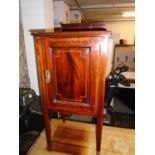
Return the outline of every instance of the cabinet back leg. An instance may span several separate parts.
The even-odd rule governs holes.
[[[66,120],[65,119],[65,114],[64,113],[60,113],[60,117],[63,121],[64,124]]]

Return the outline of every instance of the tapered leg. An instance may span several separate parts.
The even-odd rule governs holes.
[[[63,121],[64,124],[65,122],[65,114],[64,113],[60,113],[60,116]]]
[[[103,122],[102,124],[103,119],[103,115],[102,111],[100,112],[99,112],[97,116],[96,129],[96,149],[97,155],[100,155],[101,146],[102,132],[102,126]]]
[[[47,144],[47,148],[50,152],[52,149],[52,140],[51,131],[50,120],[48,115],[48,111],[46,110],[44,110],[44,124],[46,136]]]

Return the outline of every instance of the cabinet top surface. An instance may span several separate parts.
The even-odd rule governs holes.
[[[110,36],[111,34],[111,32],[109,31],[75,31],[59,32],[55,32],[50,29],[46,30],[48,29],[39,29],[37,30],[30,30],[32,36],[33,35],[35,37],[95,37],[106,36]]]

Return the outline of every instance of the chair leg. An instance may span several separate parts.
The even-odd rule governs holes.
[[[48,151],[51,151],[52,149],[52,140],[51,131],[50,120],[48,115],[48,111],[46,111],[48,110],[44,111],[44,124],[46,136],[47,143],[47,147]]]
[[[103,118],[103,113],[101,112],[99,112],[97,116],[96,129],[96,149],[97,155],[100,155],[101,145],[102,136],[102,132]]]

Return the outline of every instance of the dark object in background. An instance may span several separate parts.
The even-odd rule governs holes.
[[[130,89],[122,88],[118,88],[118,92],[115,93],[115,96],[123,102],[126,104],[124,105],[127,105],[131,110],[135,112],[135,89]]]
[[[39,135],[41,131],[42,131],[44,127],[43,120],[43,113],[41,107],[41,100],[40,96],[37,96],[34,90],[29,88],[20,88],[19,91],[19,155],[25,155],[35,140]],[[49,116],[53,118],[57,118],[57,113],[49,113]]]
[[[120,44],[125,45],[127,44],[127,40],[123,39],[120,39]]]
[[[135,129],[135,114],[122,113],[118,112],[114,112],[114,117],[115,121],[113,125],[113,126],[117,127],[121,127],[126,128]]]
[[[116,68],[117,69],[114,69],[109,73],[107,78],[106,79],[106,93],[105,97],[104,114],[104,124],[109,125],[113,124],[115,120],[114,119],[114,112],[113,108],[110,104],[113,97],[114,97],[115,93],[118,88],[118,85],[119,83],[125,86],[129,87],[130,85],[130,84],[123,74],[122,73],[127,71],[128,70],[128,66],[127,66],[123,64],[119,64]]]
[[[26,153],[33,143],[43,129],[43,118],[41,108],[41,104],[40,97],[36,95],[35,91],[29,88],[20,88],[19,91],[19,155],[25,155]]]
[[[129,87],[130,85],[130,84],[127,79],[126,79],[124,75],[120,74],[127,71],[128,70],[128,66],[126,66],[126,65],[122,63],[123,64],[119,64],[116,68],[111,71],[106,79],[106,95],[105,99],[104,114],[104,119],[103,123],[106,125],[114,125],[118,124],[120,127],[121,122],[119,123],[115,123],[120,119],[121,121],[122,116],[126,116],[124,114],[121,116],[120,114],[116,114],[114,110],[114,106],[113,108],[110,104],[112,99],[115,95],[117,90],[118,90],[118,85],[119,83],[125,86]],[[125,117],[124,117],[125,119],[122,119],[122,121],[126,121],[124,120],[127,118]],[[117,119],[118,117],[119,119]]]
[[[30,121],[30,109],[29,111],[30,104],[34,102],[35,101],[36,95],[35,91],[29,88],[19,88],[19,129],[20,133],[21,133],[28,130]]]
[[[19,140],[19,155],[26,155],[26,154],[28,150],[31,146],[32,144],[39,135],[40,133],[41,132],[34,130],[35,131],[31,130],[33,131],[24,132],[24,133],[20,135]]]
[[[122,63],[123,64],[119,64],[116,68],[111,71],[106,79],[106,97],[104,109],[104,122],[102,122],[106,125],[121,126],[123,127],[134,128],[135,120],[134,112],[135,110],[134,105],[135,107],[134,97],[135,93],[133,91],[135,90],[133,89],[131,93],[131,89],[122,88],[118,88],[118,85],[119,83],[129,88],[130,84],[126,78],[120,73],[122,73],[128,70],[128,66]],[[111,101],[114,96],[117,96],[120,101],[122,101],[122,106],[118,101],[116,104],[116,100],[113,101],[115,101],[113,106],[110,105]],[[120,109],[124,107],[128,107],[128,108],[124,108],[124,110],[120,112],[117,112],[115,108],[116,107],[120,107],[117,109]],[[132,113],[127,113],[130,111],[132,111]],[[119,106],[116,105],[118,104]],[[129,108],[129,110],[127,109]]]
[[[35,101],[31,103],[29,108],[30,112],[30,119],[31,117],[30,124],[30,130],[33,130],[42,131],[44,127],[43,122],[43,113],[41,107],[41,100],[40,96],[36,96],[35,100],[33,100]]]

